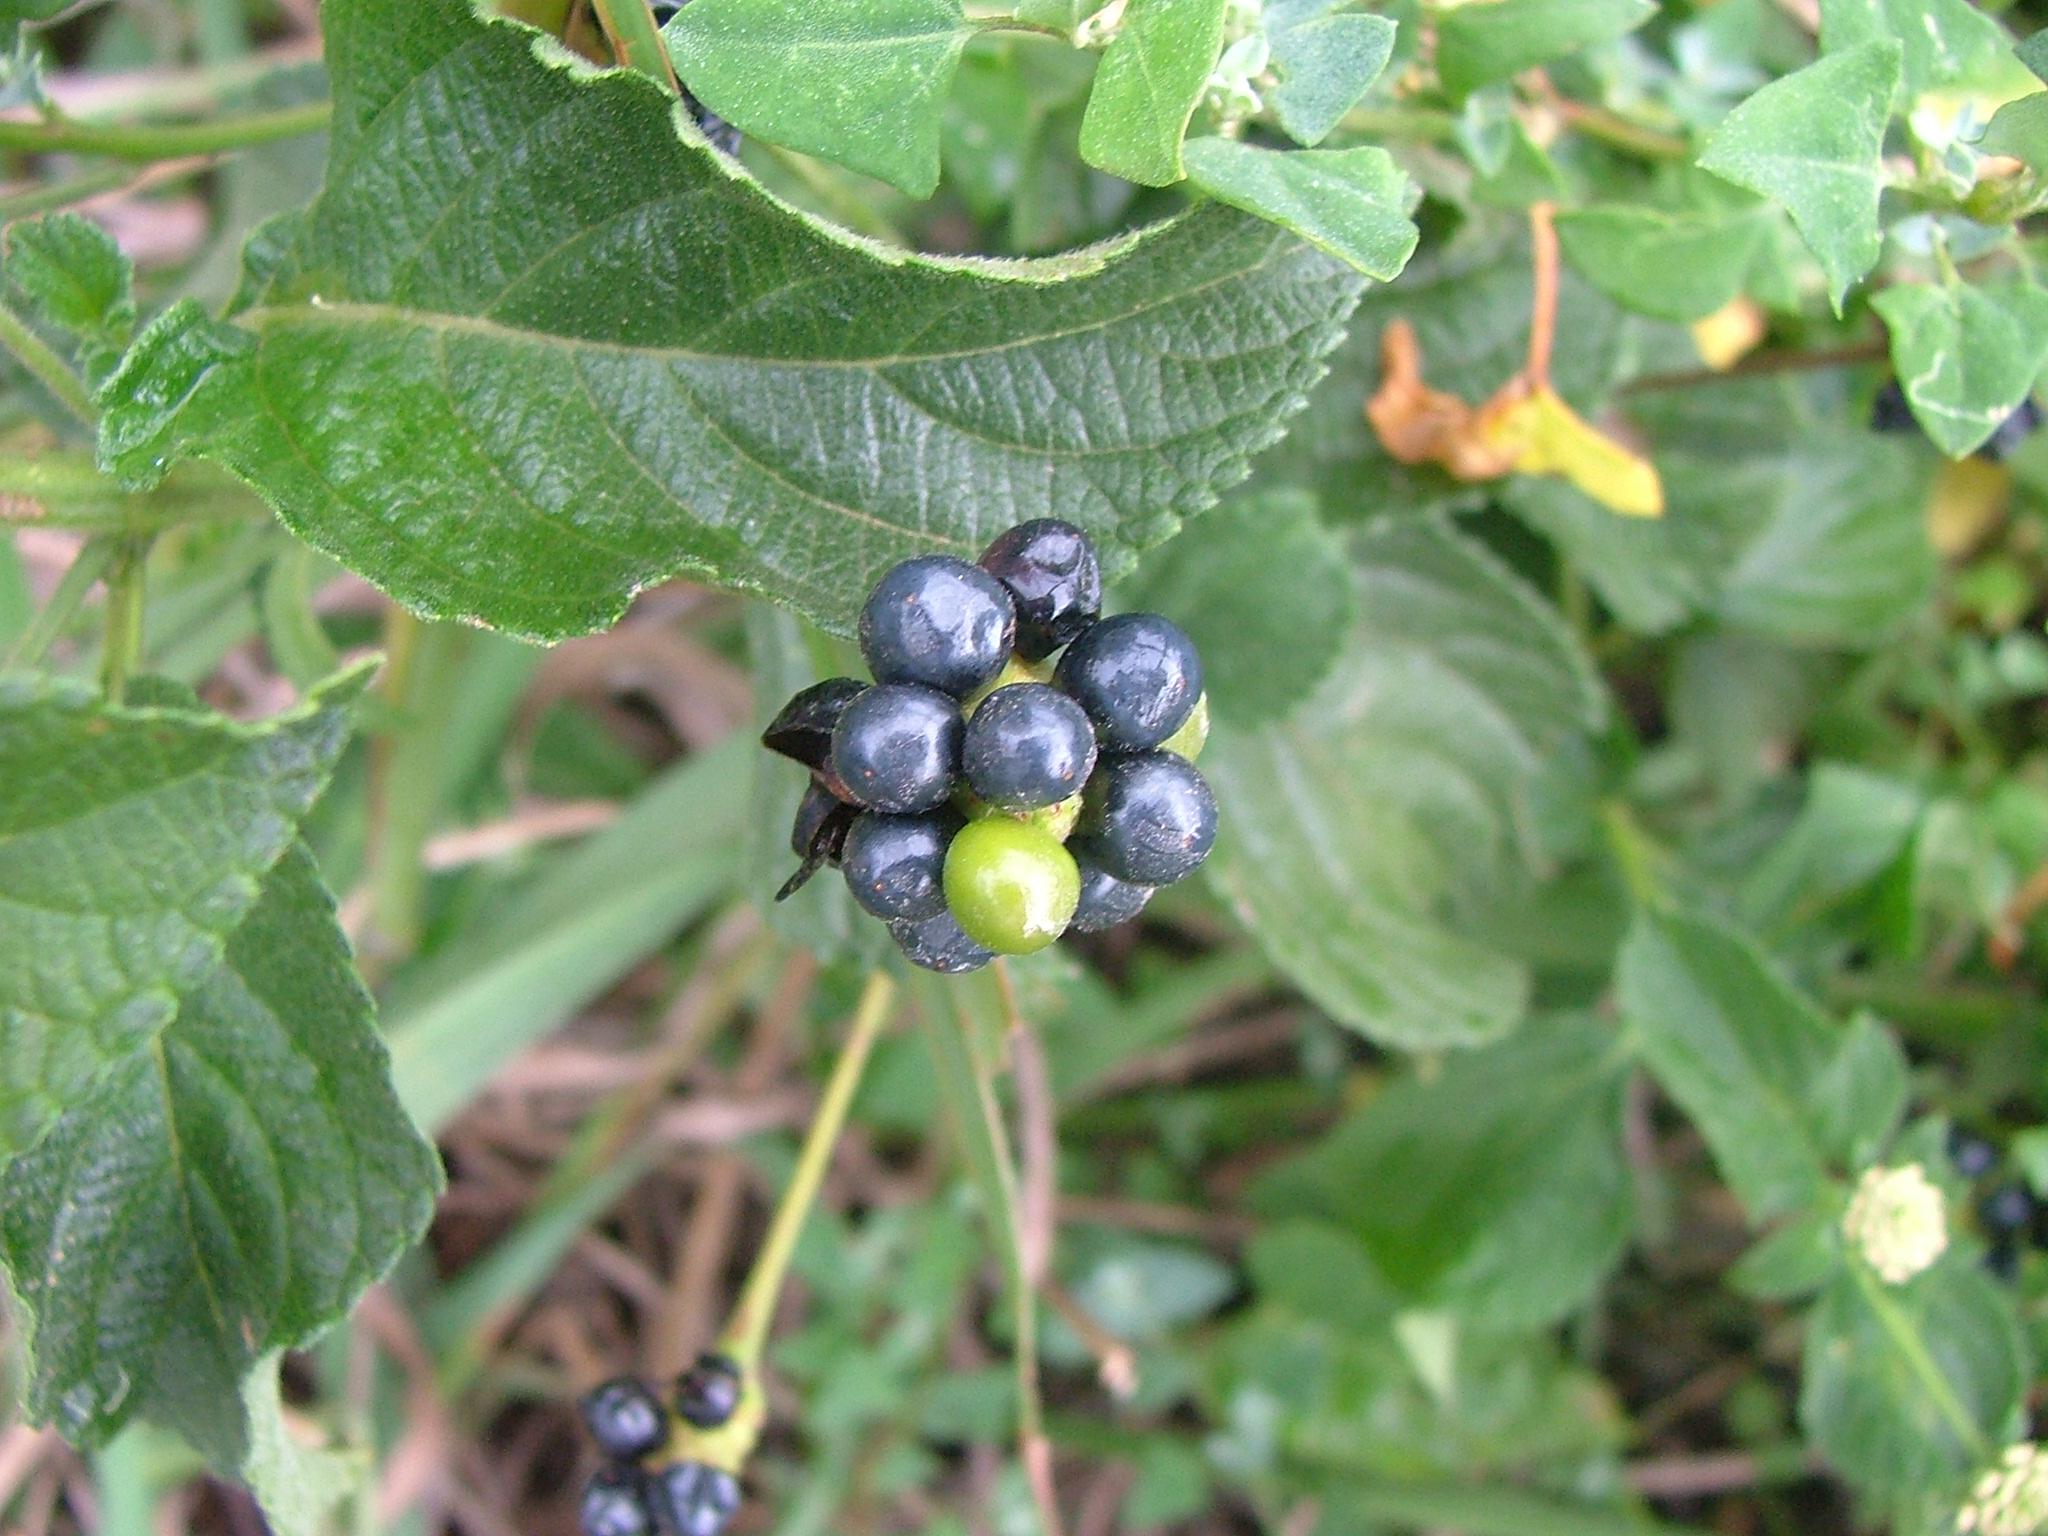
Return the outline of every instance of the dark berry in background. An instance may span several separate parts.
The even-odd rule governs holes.
[[[950,556],[924,556],[902,562],[882,576],[863,607],[859,622],[859,647],[878,683],[919,683],[960,697],[996,677],[1011,654],[1015,615],[1007,588],[981,568]]]
[[[1870,429],[1880,433],[1901,433],[1919,431],[1918,426],[1902,388],[1896,379],[1886,381],[1871,402]]]
[[[587,1484],[579,1508],[579,1524],[584,1536],[653,1536],[658,1528],[648,1496],[648,1484],[641,1474],[630,1468],[610,1467],[598,1471]]]
[[[1081,883],[1079,903],[1070,924],[1070,930],[1085,933],[1101,932],[1135,918],[1153,895],[1153,888],[1121,880],[1101,868],[1085,855],[1077,855]]]
[[[739,1403],[742,1386],[738,1367],[729,1357],[715,1353],[705,1353],[678,1379],[675,1399],[678,1415],[693,1427],[705,1430],[716,1429],[730,1420]]]
[[[831,761],[840,778],[863,807],[891,814],[907,814],[933,810],[946,801],[955,787],[964,726],[956,700],[932,687],[913,684],[883,684],[868,690],[846,707],[834,731]]]
[[[2035,1204],[2031,1195],[2025,1187],[2016,1183],[2007,1183],[1994,1190],[1984,1198],[1979,1208],[1980,1217],[1987,1230],[2001,1235],[2018,1234],[2031,1227],[2035,1212]]]
[[[584,1421],[595,1443],[607,1456],[617,1460],[637,1460],[665,1443],[668,1435],[667,1419],[658,1396],[645,1384],[628,1376],[605,1382],[584,1396],[580,1405]]]
[[[910,921],[932,917],[946,908],[942,877],[947,846],[961,825],[961,818],[947,807],[922,815],[860,814],[848,831],[842,864],[851,896],[865,911],[886,921]]]
[[[1975,451],[1975,456],[1993,462],[2002,462],[2016,452],[2041,425],[2043,418],[2041,407],[2030,397],[2007,417]]]
[[[994,952],[970,938],[949,910],[941,910],[936,916],[921,920],[891,923],[890,931],[903,955],[916,966],[944,974],[962,974],[978,970],[995,959]]]
[[[983,800],[1004,810],[1029,811],[1068,799],[1083,787],[1096,761],[1096,742],[1089,718],[1076,702],[1055,688],[1035,682],[1000,687],[979,704],[965,730],[961,765],[970,788]]]
[[[1952,1166],[1961,1177],[1968,1180],[1976,1180],[1989,1174],[1998,1164],[1999,1154],[1993,1144],[1983,1138],[1958,1128],[1951,1128],[1948,1139],[1948,1152]]]
[[[1076,840],[1077,851],[1118,879],[1156,887],[1183,879],[1205,860],[1215,836],[1217,813],[1212,793],[1199,771],[1178,755],[1163,751],[1107,757],[1090,783]]]
[[[664,1469],[655,1479],[655,1494],[667,1526],[677,1536],[720,1536],[740,1503],[740,1490],[736,1479],[728,1471],[692,1462],[681,1462]]]
[[[1074,525],[1055,519],[1037,519],[1020,524],[1000,535],[981,556],[980,565],[1010,589],[1016,609],[1016,649],[1026,660],[1038,661],[1070,643],[1100,617],[1102,585],[1098,561],[1088,537]]]
[[[1163,744],[1185,723],[1203,689],[1202,666],[1193,644],[1179,628],[1160,615],[1136,613],[1113,616],[1097,623],[1067,648],[1056,668],[1056,683],[1085,710],[1104,752],[1149,750]]]
[[[825,769],[829,763],[832,733],[842,713],[850,702],[871,686],[851,678],[832,678],[803,689],[790,700],[761,734],[763,745],[815,772]]]

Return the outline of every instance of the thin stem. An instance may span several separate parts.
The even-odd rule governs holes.
[[[666,84],[671,92],[680,93],[680,86],[667,50],[644,0],[594,0],[594,9],[600,25],[620,64],[646,74]]]
[[[176,159],[254,147],[325,130],[332,110],[326,101],[296,107],[190,123],[126,125],[69,120],[33,121],[0,118],[0,149],[35,153],[66,152],[97,155],[136,162]]]
[[[110,703],[121,703],[127,682],[141,660],[147,563],[150,535],[125,535],[118,539],[111,568],[107,575],[107,599],[101,676],[103,692]]]
[[[891,1012],[895,991],[892,978],[878,970],[870,975],[859,999],[844,1045],[805,1135],[794,1172],[777,1205],[767,1233],[731,1313],[719,1346],[750,1382],[757,1374],[775,1309],[798,1238],[816,1198],[872,1048]]]
[[[985,33],[1017,33],[1043,37],[1067,44],[1073,43],[1073,36],[1067,31],[1052,24],[1030,21],[1010,14],[968,18],[968,25],[975,31]]]
[[[0,303],[0,343],[62,406],[87,427],[96,426],[96,415],[84,384],[72,369],[4,303]]]
[[[1559,97],[1555,104],[1564,120],[1576,131],[1614,147],[1650,160],[1689,160],[1694,150],[1684,138],[1654,129],[1608,110]]]
[[[93,532],[139,532],[202,519],[234,520],[258,513],[260,505],[229,477],[198,466],[183,466],[154,491],[143,495],[129,494],[99,471],[89,454],[57,451],[24,457],[0,452],[0,525],[65,528]]]
[[[65,572],[51,596],[5,660],[10,671],[39,665],[51,646],[83,606],[84,599],[112,561],[116,542],[113,538],[99,538],[85,544]]]
[[[1527,357],[1523,376],[1533,390],[1549,386],[1551,357],[1554,351],[1560,275],[1560,254],[1554,219],[1554,205],[1544,200],[1531,206],[1528,212],[1532,246],[1533,291]]]
[[[1881,361],[1887,356],[1887,347],[1883,340],[1831,348],[1808,350],[1776,350],[1749,354],[1725,369],[1693,369],[1642,375],[1621,385],[1621,393],[1630,394],[1723,383],[1745,377],[1856,366]]]

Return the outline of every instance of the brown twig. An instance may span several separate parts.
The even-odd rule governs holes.
[[[1750,377],[1855,366],[1882,361],[1888,356],[1887,345],[1880,340],[1825,349],[1799,350],[1784,349],[1751,353],[1723,369],[1701,368],[1642,375],[1619,386],[1621,394],[1633,394],[1692,387]]]
[[[439,872],[498,859],[540,844],[580,836],[602,829],[617,819],[620,806],[609,800],[536,802],[501,820],[442,834],[429,839],[424,848],[424,863],[429,870]]]
[[[1550,369],[1555,342],[1560,280],[1560,256],[1552,203],[1545,201],[1534,203],[1528,211],[1531,235],[1533,288],[1527,355],[1522,377],[1532,392],[1549,387]]]
[[[1063,1224],[1094,1224],[1159,1235],[1193,1238],[1227,1247],[1249,1241],[1258,1231],[1258,1222],[1250,1216],[1232,1212],[1203,1210],[1108,1197],[1065,1195],[1058,1202],[1058,1217]]]
[[[1126,1400],[1135,1394],[1138,1385],[1137,1358],[1131,1347],[1104,1328],[1057,1279],[1049,1277],[1041,1283],[1040,1292],[1096,1360],[1098,1377],[1107,1391],[1119,1401]]]
[[[1041,1043],[1035,1031],[1018,1017],[1008,1033],[1019,1119],[1019,1250],[1026,1283],[1041,1288],[1050,1272],[1055,1244],[1058,1154],[1055,1110],[1049,1070]],[[998,963],[1002,975],[1007,976],[1007,968]]]
[[[1261,1056],[1292,1043],[1299,1033],[1300,1019],[1296,1012],[1283,1010],[1201,1032],[1157,1051],[1134,1058],[1107,1073],[1090,1086],[1090,1098],[1108,1098],[1153,1085],[1181,1085],[1203,1072]]]

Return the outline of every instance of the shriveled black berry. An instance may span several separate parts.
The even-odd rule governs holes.
[[[1122,880],[1104,870],[1085,854],[1076,854],[1081,879],[1080,900],[1069,926],[1070,930],[1086,933],[1102,932],[1137,917],[1153,894],[1153,888]]]
[[[839,867],[846,836],[855,818],[861,814],[858,807],[839,798],[815,778],[807,786],[792,825],[791,849],[801,860],[799,867],[777,892],[775,900],[784,901],[801,889],[823,866]]]
[[[963,821],[949,806],[921,815],[860,814],[849,829],[844,848],[844,868],[851,896],[863,909],[887,922],[926,919],[946,909],[942,880],[946,849]]]
[[[949,910],[942,910],[935,916],[921,920],[890,923],[890,931],[902,953],[915,965],[944,974],[961,974],[981,969],[995,958],[994,953],[967,935]]]
[[[1117,879],[1147,886],[1167,885],[1188,876],[1209,855],[1218,819],[1213,795],[1199,771],[1178,755],[1161,751],[1112,756],[1104,760],[1088,787],[1076,839],[1077,850]]]
[[[762,745],[816,772],[829,767],[832,732],[847,705],[870,686],[852,678],[830,678],[799,691],[782,709],[763,732]]]
[[[952,794],[959,766],[963,724],[957,700],[929,686],[897,683],[875,686],[850,703],[841,715],[833,735],[832,765],[857,801],[870,810],[906,815],[935,809]]]
[[[739,1368],[729,1357],[714,1352],[699,1355],[697,1362],[679,1377],[675,1397],[676,1410],[682,1419],[696,1428],[705,1430],[716,1429],[730,1420],[739,1403],[742,1386]]]
[[[1902,387],[1896,379],[1886,381],[1872,400],[1870,426],[1873,431],[1888,434],[1914,432],[1920,430]]]
[[[633,1468],[612,1466],[601,1469],[587,1483],[579,1508],[579,1523],[583,1536],[653,1536],[657,1527],[645,1477]]]
[[[1160,746],[1186,722],[1203,690],[1203,669],[1193,644],[1179,628],[1159,615],[1134,612],[1101,620],[1068,646],[1056,668],[1055,683],[1079,703],[1095,727],[1103,751],[1142,751]]]
[[[618,1460],[637,1460],[666,1442],[668,1431],[666,1416],[656,1393],[644,1383],[629,1376],[609,1380],[586,1394],[579,1405],[586,1425],[597,1446],[609,1457]]]
[[[2003,1235],[2022,1233],[2031,1226],[2035,1212],[2035,1203],[2029,1191],[2019,1183],[2006,1183],[1986,1196],[1979,1208],[1980,1217],[1985,1227],[1992,1232]]]
[[[1957,1126],[1951,1129],[1948,1138],[1948,1153],[1952,1166],[1961,1177],[1970,1180],[1982,1178],[1995,1168],[1999,1160],[1998,1150],[1992,1143]]]
[[[859,620],[860,647],[878,683],[919,683],[960,697],[996,677],[1011,654],[1015,621],[1009,589],[981,568],[950,556],[922,556],[902,562],[884,574],[868,598]]]
[[[1036,519],[1017,525],[997,537],[982,555],[979,563],[1010,590],[1016,607],[1016,651],[1028,660],[1040,660],[1074,640],[1100,617],[1102,584],[1097,556],[1087,535],[1074,525],[1057,519]]]
[[[963,740],[962,767],[970,788],[985,802],[1008,811],[1030,811],[1068,799],[1086,783],[1097,756],[1096,738],[1088,716],[1074,700],[1053,687],[1037,683],[1019,683],[1000,688],[983,700],[967,724]]]
[[[1976,457],[1993,462],[2004,462],[2041,426],[2043,415],[2041,408],[2034,399],[2028,398],[2003,421],[1975,451]]]
[[[732,1474],[722,1469],[687,1461],[665,1468],[656,1478],[656,1495],[669,1529],[677,1536],[720,1536],[740,1504],[740,1486]]]

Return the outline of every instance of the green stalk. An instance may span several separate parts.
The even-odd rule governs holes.
[[[127,682],[141,660],[142,650],[147,556],[151,540],[148,535],[128,535],[116,541],[113,563],[108,573],[105,636],[101,672],[103,692],[110,703],[121,703]]]
[[[40,664],[49,649],[79,611],[87,594],[113,560],[116,542],[113,538],[99,538],[86,543],[64,573],[53,593],[6,658],[7,670],[27,669]]]
[[[71,152],[137,162],[184,158],[253,147],[324,131],[332,110],[327,102],[318,102],[302,106],[191,123],[126,125],[60,119],[47,121],[0,120],[0,149],[34,153]]]
[[[259,506],[241,486],[226,475],[198,466],[181,467],[152,493],[129,494],[100,471],[88,453],[55,451],[26,456],[0,453],[0,525],[55,527],[98,533],[154,530],[201,519],[234,520],[259,512]]]
[[[0,303],[0,344],[47,389],[50,394],[85,426],[96,426],[96,415],[84,384],[72,369],[4,303]]]

